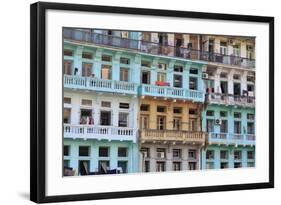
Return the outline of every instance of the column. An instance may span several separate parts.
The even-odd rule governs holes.
[[[173,154],[172,150],[174,146],[168,146],[166,150],[167,151],[166,154],[166,161],[165,159],[166,167],[166,171],[173,171],[173,163],[172,158],[173,160]]]
[[[77,67],[78,71],[77,75],[82,75],[82,58],[83,46],[77,46],[74,52],[74,62],[73,69],[74,67],[73,74],[74,72],[74,71]]]
[[[216,53],[220,53],[220,39],[216,38],[214,40],[214,52]]]
[[[197,165],[196,169],[201,170],[201,163],[200,165],[201,159],[201,151],[199,150],[201,150],[200,146],[197,150],[196,148],[197,152],[196,150],[197,154],[196,158],[197,156],[196,160],[197,158]]]
[[[241,109],[241,123],[243,138],[245,139],[247,132],[247,110],[243,109],[242,111]]]
[[[214,168],[216,169],[220,169],[220,147],[214,147]]]
[[[111,110],[112,114],[112,125],[118,127],[119,110],[119,100],[115,99],[113,100],[112,98],[112,110],[111,108],[112,112]]]
[[[117,162],[118,160],[118,144],[113,143],[115,144],[113,144],[111,141],[110,152],[110,169],[114,169],[117,168],[118,164]]]
[[[121,52],[116,52],[114,56],[113,54],[112,70],[112,80],[114,80],[119,81],[120,79],[120,62]]]
[[[234,147],[232,146],[231,148],[230,145],[228,150],[229,154],[229,168],[234,168]]]
[[[93,71],[91,72],[96,76],[94,77],[101,78],[101,61],[102,49],[97,49],[94,57]]]
[[[247,53],[246,42],[241,41],[240,50],[240,55],[242,58],[246,58],[247,57]]]
[[[206,150],[202,148],[201,153],[201,160],[200,158],[199,163],[201,163],[201,169],[204,170],[206,169]]]
[[[207,130],[206,125],[207,127],[206,122],[206,111],[207,107],[206,109],[202,110],[201,115],[202,125],[201,123],[201,128],[203,132],[206,132]],[[208,135],[205,136],[208,137]]]
[[[248,152],[247,148],[243,148],[241,151],[242,155],[242,167],[247,167],[247,150]]]
[[[99,148],[97,143],[92,143],[91,150],[91,158],[90,167],[90,171],[94,172],[98,171],[98,161],[99,155],[98,148]]]
[[[217,93],[221,93],[220,84],[220,77],[221,69],[219,66],[214,74],[214,92]]]
[[[181,167],[182,165],[182,170],[188,170],[188,147],[186,146],[185,145],[182,149],[182,162]]]
[[[141,76],[140,78],[141,74],[141,55],[138,54],[134,57],[133,62],[133,63],[130,68],[130,81],[134,83],[140,84],[141,82],[140,83]]]
[[[233,79],[234,69],[231,69],[229,73],[228,74],[228,94],[233,94]]]
[[[243,95],[243,90],[247,90],[247,79],[248,71],[244,71],[241,76],[241,92]]]
[[[139,148],[137,143],[131,143],[131,152],[133,153],[131,158],[129,160],[131,164],[131,173],[136,173],[142,170],[137,168],[139,168],[140,161],[139,158]]]
[[[171,87],[173,87],[174,75],[173,77],[174,71],[173,73],[174,69],[175,60],[171,60],[170,62],[169,60],[167,71],[167,80],[165,81],[169,82]]]
[[[94,125],[96,126],[100,124],[100,100],[97,96],[95,100],[93,103],[93,111]]]
[[[229,44],[227,46],[227,55],[233,55],[233,45]]]
[[[189,74],[191,65],[192,64],[188,62],[188,63],[185,64],[183,70],[183,75],[182,79],[183,77],[182,81],[183,79],[183,88],[188,89],[189,89]]]
[[[137,122],[138,116],[138,108],[139,110],[138,98],[136,97],[132,97],[131,99],[129,117],[129,127],[136,129],[138,128],[138,120]]]
[[[155,145],[151,145],[150,148],[150,158],[151,156],[150,161],[150,172],[156,172],[156,157],[157,159],[156,152],[156,147]]]
[[[188,34],[183,34],[183,45],[186,49],[187,48],[188,44],[190,41],[190,35]]]
[[[227,111],[228,117],[227,116],[228,124],[228,133],[232,134],[233,132],[234,134],[234,124],[233,111],[234,110],[230,109]],[[232,136],[228,134],[228,135],[229,140]]]
[[[166,129],[171,130],[173,129],[173,105],[176,105],[176,103],[168,104],[167,102],[166,106],[167,106],[166,123]]]
[[[189,105],[188,103],[184,103],[182,109],[182,116],[181,114],[182,118],[182,122],[183,122],[182,126],[182,130],[186,130],[186,131],[190,128],[188,127],[189,117]]]
[[[155,101],[151,100],[150,103],[150,108],[149,123],[149,128],[152,129],[156,129],[157,127],[157,105]]]
[[[205,90],[204,82],[202,78],[202,71],[204,67],[204,66],[199,67],[198,65],[198,79],[197,77],[198,81],[198,91],[202,91],[204,95],[206,88]]]
[[[151,77],[151,81],[150,84],[155,85],[155,83],[157,80],[157,76],[158,62],[159,58],[154,58],[152,62],[151,69],[151,75],[150,73]]]
[[[80,124],[80,107],[81,101],[80,103],[80,98],[77,96],[74,97],[74,94],[71,99],[72,101],[71,116],[71,124],[76,125]]]
[[[79,166],[78,159],[78,151],[79,147],[77,142],[76,144],[76,141],[73,140],[70,144],[71,144],[70,151],[71,160],[70,161],[70,167],[71,167],[76,171],[75,174],[76,175],[78,175],[78,170]]]

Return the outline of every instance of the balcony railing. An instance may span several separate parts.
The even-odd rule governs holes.
[[[166,86],[158,86],[146,84],[142,84],[141,89],[141,95],[151,96],[162,97],[178,99],[183,99],[197,101],[202,102],[204,101],[204,97],[203,92],[194,90],[190,90],[181,88],[170,87]]]
[[[101,139],[110,140],[118,140],[131,141],[136,142],[137,134],[136,129],[130,128],[117,127],[107,126],[103,126],[83,125],[69,125],[65,124],[64,127],[64,138],[81,139],[94,139],[103,140]]]
[[[137,94],[138,85],[134,83],[124,82],[111,80],[107,80],[89,77],[76,76],[72,75],[64,75],[64,87],[68,88],[81,89],[85,89],[97,91],[114,92],[130,94]]]
[[[239,134],[221,133],[209,133],[209,135],[208,142],[212,144],[219,144],[238,145],[245,145],[254,146],[255,144],[255,135],[253,134]]]
[[[241,96],[228,94],[214,93],[211,93],[207,94],[207,99],[208,103],[213,104],[217,104],[234,105],[246,107],[254,107],[255,105],[255,97],[245,96]]]
[[[201,145],[205,144],[205,135],[203,132],[189,131],[166,130],[158,130],[148,129],[144,129],[140,131],[140,139],[143,141],[168,141],[177,142],[177,141],[181,142],[196,143]]]
[[[63,35],[65,39],[88,42],[89,43],[94,43],[98,45],[103,45],[121,48],[127,49],[131,49],[142,52],[156,55],[160,55],[176,57],[192,60],[199,60],[230,65],[235,66],[246,68],[255,68],[255,60],[232,55],[223,55],[223,54],[206,51],[202,51],[188,48],[184,47],[179,47],[164,45],[157,43],[131,39],[123,38],[115,36],[101,34],[87,31],[72,29],[68,29],[64,28],[63,31]]]

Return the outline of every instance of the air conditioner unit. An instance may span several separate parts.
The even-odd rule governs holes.
[[[221,119],[216,119],[215,122],[216,125],[221,125],[222,122]]]
[[[202,73],[202,79],[208,79],[209,75],[208,77],[208,73]]]
[[[165,158],[165,153],[163,152],[158,152],[157,154],[157,158],[163,158],[161,159]]]
[[[162,70],[166,70],[166,64],[160,63],[158,64],[158,68]]]

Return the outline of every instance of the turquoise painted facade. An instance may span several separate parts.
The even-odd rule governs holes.
[[[234,146],[229,146],[209,145],[206,149],[202,149],[201,160],[202,165],[201,166],[202,169],[218,169],[229,168],[254,167],[255,165],[255,151],[254,147],[244,147],[240,145],[236,147]],[[212,157],[206,157],[210,154],[211,152]]]
[[[255,129],[254,125],[255,119],[255,108],[246,108],[234,106],[218,105],[208,105],[202,113],[202,127],[203,131],[208,133],[208,146],[202,149],[201,162],[202,169],[219,169],[226,165],[227,168],[242,167],[254,167],[255,159]],[[225,151],[228,153],[223,153],[223,157],[219,156]],[[235,158],[235,153],[240,156],[236,157]],[[207,155],[213,156],[211,158]]]
[[[127,168],[123,170],[122,169],[123,173],[133,173],[138,172],[138,144],[128,141],[125,142],[123,141],[91,140],[80,140],[64,139],[64,146],[69,146],[69,154],[64,155],[64,166],[76,168],[79,170],[79,161],[89,161],[89,172],[99,172],[99,161],[108,161],[109,169],[115,169],[121,166],[118,166],[118,162],[122,164],[126,164]],[[79,156],[79,147],[89,147],[89,156]],[[99,156],[99,148],[108,148],[108,156]],[[124,148],[127,150],[125,155],[118,155],[118,148]]]
[[[64,42],[64,49],[74,52],[72,56],[64,56],[64,60],[73,62],[72,67],[72,72],[68,75],[64,75],[64,85],[66,88],[77,89],[81,89],[105,92],[114,92],[134,95],[160,97],[178,99],[188,100],[196,102],[204,102],[204,82],[202,79],[202,71],[206,63],[167,56],[161,56],[143,52],[138,52],[131,50],[119,48],[100,47],[93,44],[90,44],[86,41],[81,41],[78,46],[71,40],[66,39]],[[109,66],[111,69],[111,74],[110,79],[102,79],[101,72],[102,66]],[[82,67],[83,63],[91,64],[91,76],[82,76]],[[128,78],[126,82],[120,82],[120,68],[128,68]],[[84,39],[83,34],[76,30],[71,37],[75,39]],[[149,72],[147,82],[143,83],[142,72]],[[93,55],[92,59],[87,59],[83,58],[83,53],[88,53]],[[181,77],[181,82],[179,86],[174,86],[177,76]],[[157,81],[165,81],[168,86],[157,86]],[[135,38],[139,38],[140,34],[137,32],[133,32],[129,34]],[[129,64],[124,64],[119,60],[124,58],[129,60]],[[108,56],[111,58],[110,62],[106,61],[103,61],[103,56]],[[175,66],[179,66],[180,68],[179,72],[175,71]],[[108,39],[106,37],[106,42],[99,42],[102,44],[107,44]],[[194,87],[190,88],[191,82],[191,78]],[[78,70],[74,76],[74,73],[76,68]],[[111,40],[110,46],[114,45]],[[197,71],[192,74],[191,70]]]

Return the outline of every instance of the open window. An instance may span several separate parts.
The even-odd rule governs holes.
[[[91,125],[89,124],[94,124],[93,118],[92,115],[92,110],[90,109],[81,109],[80,114],[80,124],[86,124]]]

